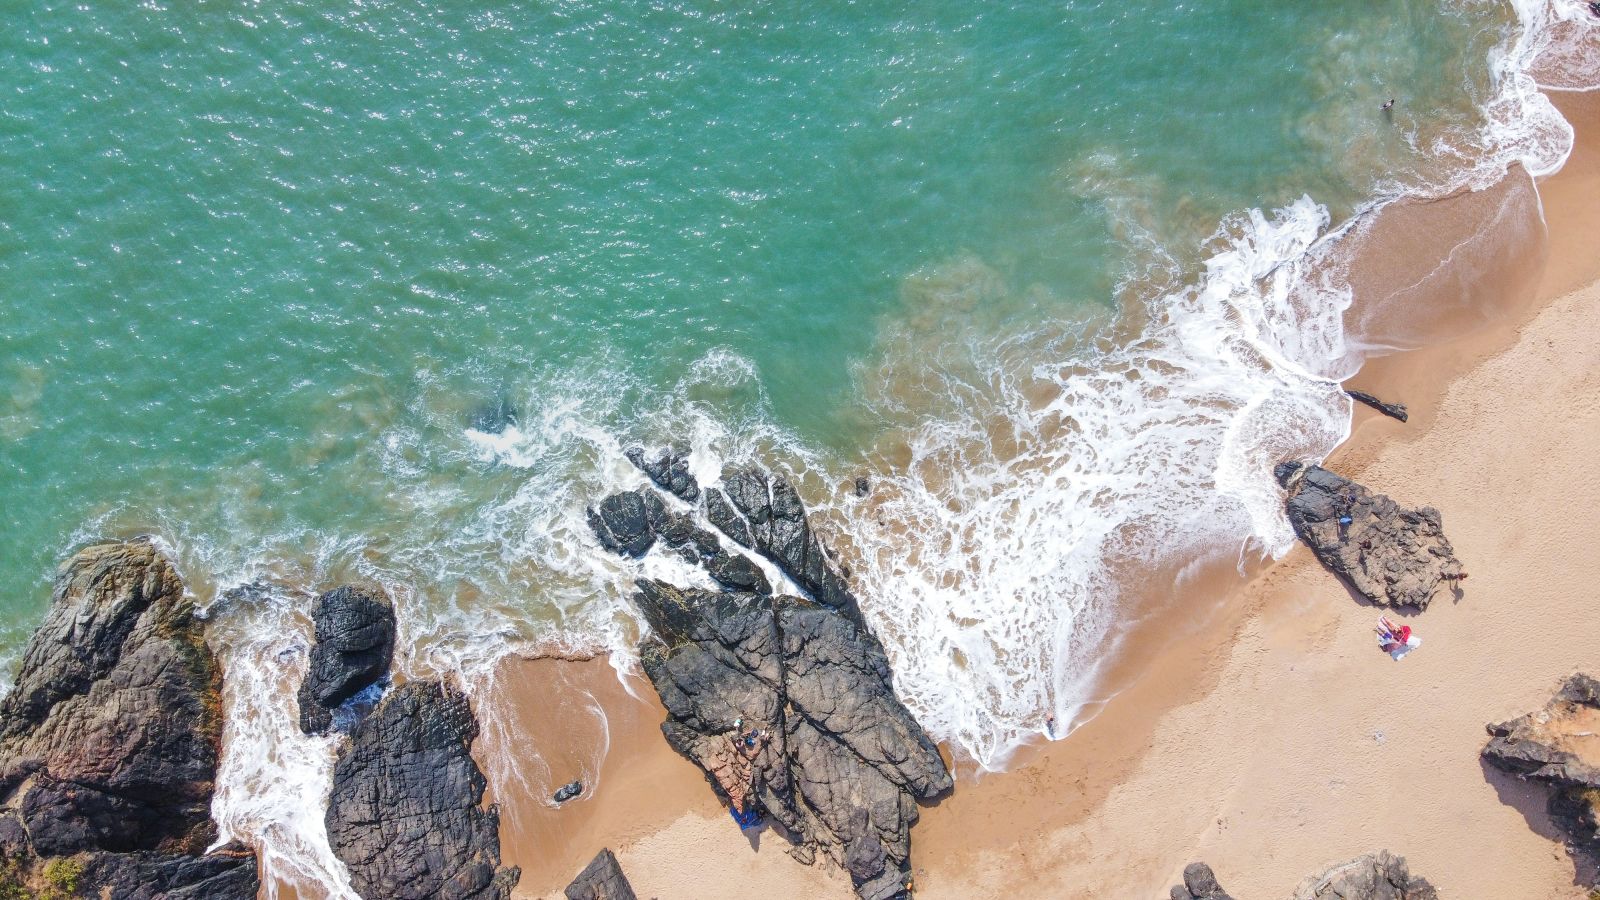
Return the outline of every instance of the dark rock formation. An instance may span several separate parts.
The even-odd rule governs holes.
[[[1436,889],[1425,880],[1410,874],[1405,860],[1381,849],[1331,867],[1322,873],[1306,878],[1295,890],[1291,900],[1440,900]]]
[[[867,497],[871,491],[871,484],[867,475],[858,475],[854,481],[854,492],[856,497],[861,498]]]
[[[500,866],[497,808],[481,806],[486,782],[469,752],[478,729],[465,696],[440,682],[409,682],[391,691],[353,733],[351,746],[336,762],[326,824],[332,849],[349,870],[354,888],[364,897],[388,900],[505,900],[521,872]]]
[[[1355,401],[1365,404],[1381,413],[1404,423],[1408,421],[1408,413],[1405,405],[1385,402],[1370,394],[1362,391],[1346,389],[1345,394]]]
[[[1170,900],[1234,900],[1220,886],[1211,868],[1203,862],[1196,862],[1188,865],[1183,872],[1183,884],[1174,886],[1170,890]]]
[[[636,896],[630,884],[624,875],[617,860],[609,849],[603,849],[573,881],[564,891],[567,900],[636,900]]]
[[[624,455],[646,474],[657,486],[689,503],[694,503],[700,498],[700,487],[689,471],[688,454],[673,448],[665,448],[653,459],[647,457],[643,448],[635,447],[627,450]]]
[[[1466,577],[1442,528],[1440,513],[1433,508],[1405,509],[1387,497],[1319,467],[1292,462],[1279,465],[1274,472],[1287,491],[1287,514],[1295,530],[1327,567],[1343,578],[1350,587],[1376,605],[1425,609],[1441,583]],[[1340,518],[1349,516],[1349,525],[1341,524]]]
[[[723,472],[724,491],[715,489],[708,491],[707,513],[711,523],[736,541],[770,559],[817,602],[842,612],[858,625],[863,623],[856,600],[842,577],[827,558],[807,519],[803,505],[793,487],[782,477],[770,477],[755,469]]]
[[[1490,739],[1481,756],[1494,767],[1522,778],[1545,783],[1552,788],[1549,804],[1550,815],[1569,835],[1572,845],[1591,859],[1600,859],[1600,732],[1600,715],[1600,681],[1582,673],[1571,676],[1543,709],[1504,723],[1489,726]]]
[[[578,796],[582,793],[583,787],[581,781],[572,781],[560,787],[552,796],[553,801],[557,803],[563,803]]]
[[[662,729],[670,745],[705,770],[717,791],[739,812],[765,812],[797,842],[797,857],[809,862],[819,848],[847,868],[862,898],[900,897],[909,873],[910,829],[918,817],[917,802],[936,799],[953,785],[937,750],[893,694],[888,664],[876,642],[835,610],[794,597],[682,590],[660,582],[640,582],[636,602],[654,632],[640,650],[644,668],[670,714]]]
[[[332,723],[333,711],[386,676],[391,661],[395,638],[394,611],[387,598],[372,590],[351,586],[343,586],[320,595],[313,612],[316,641],[310,653],[309,669],[298,694],[301,729],[310,735],[326,731]]]
[[[727,537],[766,556],[813,597],[769,596],[766,579],[747,557],[724,550],[716,536],[685,517],[672,517],[654,533],[670,548],[689,548],[728,591],[687,590],[659,581],[639,581],[635,602],[652,629],[640,649],[643,666],[669,712],[662,731],[673,748],[697,764],[743,823],[766,815],[796,844],[791,855],[809,864],[821,850],[849,871],[859,895],[870,900],[907,897],[911,827],[918,819],[918,803],[933,800],[951,789],[952,781],[936,748],[893,693],[887,658],[861,618],[857,604],[812,531],[797,494],[787,482],[754,470],[723,473],[723,487],[702,491],[706,519]],[[596,529],[603,543],[627,552],[602,504]],[[651,521],[645,500],[623,501],[636,513],[611,519]]]
[[[598,508],[590,508],[587,512],[588,523],[604,548],[612,552],[637,558],[642,556],[654,545],[658,530],[667,523],[667,512],[661,499],[654,492],[644,489],[613,494],[605,498]]]
[[[82,868],[77,887],[83,896],[253,898],[259,888],[254,855],[234,847],[204,854],[217,832],[209,816],[221,736],[220,675],[172,564],[146,539],[88,547],[58,570],[50,611],[28,645],[13,689],[0,704],[0,851],[24,881],[37,878],[49,858],[72,856]]]

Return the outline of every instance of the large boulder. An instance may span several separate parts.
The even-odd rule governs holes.
[[[564,891],[567,900],[636,900],[636,896],[610,849],[603,849],[573,881]]]
[[[0,703],[0,852],[27,882],[70,867],[84,896],[253,898],[259,887],[254,855],[234,845],[206,855],[217,834],[210,812],[221,739],[220,671],[203,638],[184,587],[170,561],[147,539],[90,546],[60,566],[49,611],[25,650],[14,688]]]
[[[1290,900],[1440,900],[1437,891],[1428,881],[1410,874],[1405,859],[1381,849],[1335,865],[1321,873],[1307,877],[1296,889]]]
[[[516,867],[501,867],[497,808],[481,806],[486,782],[469,752],[478,730],[465,695],[441,682],[411,681],[391,691],[354,730],[349,748],[337,760],[325,822],[333,851],[346,866],[356,891],[369,900],[506,900],[521,873]]]
[[[1294,530],[1324,565],[1340,576],[1352,589],[1377,606],[1425,608],[1443,582],[1455,583],[1466,576],[1442,530],[1440,512],[1430,507],[1411,510],[1321,467],[1294,462],[1280,464],[1274,473],[1287,492],[1286,511]]]
[[[343,586],[320,595],[313,611],[315,642],[310,653],[309,668],[298,694],[301,729],[309,734],[322,733],[334,724],[335,711],[387,675],[395,643],[395,618],[393,608],[387,598],[372,589],[353,586]],[[354,726],[355,716],[340,723]]]
[[[700,497],[700,487],[690,472],[688,454],[675,448],[665,448],[655,455],[649,457],[641,447],[634,447],[625,451],[625,456],[640,469],[660,488],[693,505]]]
[[[1234,900],[1221,887],[1211,868],[1203,862],[1194,862],[1185,867],[1183,874],[1183,884],[1173,886],[1170,890],[1170,900]]]
[[[1595,723],[1600,720],[1600,681],[1584,674],[1571,675],[1544,708],[1509,721],[1488,726],[1491,738],[1482,752],[1484,760],[1502,771],[1550,786],[1549,813],[1567,831],[1574,846],[1583,849],[1589,857],[1600,857],[1600,737]]]

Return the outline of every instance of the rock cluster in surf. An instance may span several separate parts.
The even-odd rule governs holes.
[[[1289,900],[1440,900],[1436,889],[1424,879],[1411,874],[1404,858],[1381,849],[1332,866],[1301,881]],[[1182,884],[1170,889],[1170,900],[1233,900],[1220,885],[1209,865],[1197,862],[1185,867]]]
[[[1425,609],[1442,583],[1455,583],[1465,575],[1443,530],[1440,513],[1429,506],[1413,510],[1400,506],[1388,497],[1320,467],[1290,461],[1276,466],[1275,475],[1287,492],[1286,509],[1293,528],[1323,564],[1341,577],[1353,590],[1375,605]]]
[[[332,849],[349,870],[354,888],[369,900],[425,900],[430,897],[457,900],[505,900],[521,873],[516,867],[501,867],[497,808],[481,806],[486,782],[469,752],[478,730],[466,697],[448,685],[434,681],[410,681],[389,692],[355,730],[335,766],[333,785],[325,820]]]
[[[301,729],[309,734],[323,733],[335,725],[335,711],[386,677],[391,662],[395,639],[395,620],[393,608],[387,598],[372,589],[356,586],[342,586],[320,595],[312,613],[315,641],[310,654],[308,671],[298,693]],[[351,715],[348,725],[353,726],[357,716]]]
[[[1484,760],[1499,770],[1551,787],[1548,809],[1552,819],[1569,834],[1569,845],[1592,860],[1600,860],[1600,735],[1596,734],[1600,708],[1600,681],[1585,674],[1572,674],[1544,708],[1509,721],[1488,726],[1491,738],[1481,753]]]
[[[563,893],[568,900],[636,900],[636,896],[613,853],[608,849],[603,849],[567,887]]]
[[[857,602],[811,528],[798,495],[786,480],[749,469],[723,472],[721,487],[693,490],[713,531],[696,525],[690,512],[673,512],[649,489],[609,496],[589,516],[600,543],[613,551],[638,557],[658,541],[704,567],[724,590],[679,587],[657,580],[639,580],[634,602],[652,629],[639,648],[645,671],[669,712],[662,731],[671,746],[706,772],[714,789],[744,820],[765,814],[796,844],[790,854],[808,864],[823,852],[848,871],[860,897],[875,900],[908,897],[910,829],[918,817],[918,803],[936,799],[952,787],[951,778],[933,743],[894,695],[887,658],[860,614]],[[723,545],[722,538],[765,557],[810,597],[770,594],[765,581],[748,588],[717,573],[731,565],[760,571],[746,556]],[[646,467],[653,480],[680,498],[688,494],[656,474],[673,466]]]
[[[89,546],[61,565],[47,617],[29,642],[13,689],[0,704],[0,851],[7,865],[0,888],[17,889],[70,875],[78,895],[182,900],[254,898],[259,888],[255,855],[234,843],[207,854],[218,833],[209,815],[221,743],[220,674],[175,568],[148,539]]]

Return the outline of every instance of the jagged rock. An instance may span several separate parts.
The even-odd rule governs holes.
[[[808,521],[803,505],[793,487],[782,477],[770,477],[755,469],[723,472],[723,484],[727,492],[709,491],[707,512],[709,520],[730,537],[770,559],[818,602],[842,612],[858,625],[863,623],[857,602],[843,578],[830,562]]]
[[[0,854],[17,865],[22,878],[34,878],[49,857],[76,855],[85,868],[78,882],[84,895],[147,896],[122,885],[141,885],[173,897],[254,898],[258,888],[254,855],[235,848],[204,854],[217,835],[210,813],[221,736],[220,675],[174,567],[147,538],[87,547],[59,568],[50,609],[26,648],[14,688],[0,703]]]
[[[588,523],[604,548],[612,552],[637,558],[642,556],[654,545],[658,530],[666,525],[668,518],[663,502],[654,492],[644,489],[613,494],[605,498],[597,509],[591,507],[587,512]]]
[[[573,881],[564,891],[567,900],[636,900],[636,896],[613,853],[608,849],[603,849]]]
[[[855,478],[854,483],[854,488],[855,496],[859,498],[865,498],[871,493],[871,485],[868,476],[864,475],[860,475]]]
[[[369,900],[423,900],[428,897],[455,900],[506,900],[520,875],[518,868],[500,866],[497,807],[481,808],[486,782],[469,752],[478,729],[465,695],[440,682],[414,681],[393,689],[354,731],[351,744],[336,763],[325,822],[333,851],[347,867],[356,891]]]
[[[642,448],[634,447],[625,451],[625,456],[646,474],[657,486],[689,503],[694,503],[700,498],[700,487],[690,472],[688,454],[673,448],[665,448],[653,459],[649,459]]]
[[[794,597],[683,590],[658,581],[640,581],[635,600],[654,633],[640,648],[644,669],[669,712],[662,729],[672,747],[705,770],[715,789],[739,812],[766,812],[795,839],[802,860],[824,851],[849,871],[861,897],[873,900],[902,897],[909,875],[910,829],[918,817],[917,802],[935,799],[951,788],[952,781],[934,745],[893,694],[887,661],[876,641],[836,610]]]
[[[1381,413],[1404,423],[1408,421],[1407,407],[1403,404],[1385,402],[1370,394],[1362,391],[1346,389],[1345,394],[1355,401],[1360,402],[1376,410]]]
[[[1194,862],[1185,867],[1183,874],[1183,884],[1174,886],[1170,890],[1170,900],[1234,900],[1220,886],[1211,868],[1203,862]]]
[[[1494,767],[1520,777],[1549,784],[1552,789],[1548,807],[1553,819],[1568,832],[1574,845],[1591,857],[1600,858],[1600,733],[1600,681],[1582,673],[1571,676],[1544,708],[1510,721],[1488,726],[1491,738],[1481,754]]]
[[[386,597],[372,590],[353,586],[343,586],[320,595],[314,609],[315,642],[311,651],[308,671],[298,694],[301,729],[309,734],[324,733],[333,723],[333,711],[386,676],[391,661],[395,638],[395,621],[393,608]]]
[[[582,781],[572,781],[560,787],[552,796],[553,801],[557,803],[563,803],[580,795],[583,789]]]
[[[1291,900],[1440,900],[1437,891],[1428,881],[1410,874],[1405,859],[1382,849],[1330,867],[1322,873],[1308,877],[1296,888]]]
[[[1440,513],[1433,508],[1405,509],[1388,498],[1320,467],[1292,462],[1279,465],[1274,472],[1288,493],[1286,506],[1291,525],[1325,565],[1344,579],[1351,588],[1376,605],[1425,609],[1442,582],[1455,582],[1466,577],[1442,528]],[[1338,521],[1345,515],[1352,519],[1346,527]]]

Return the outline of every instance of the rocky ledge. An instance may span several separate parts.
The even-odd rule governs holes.
[[[1424,879],[1411,875],[1404,859],[1381,849],[1335,865],[1302,881],[1291,896],[1291,900],[1438,900],[1437,890]],[[1170,900],[1234,900],[1222,889],[1210,866],[1196,862],[1186,867],[1183,874],[1184,884],[1171,887]]]
[[[465,695],[440,682],[411,681],[391,691],[354,730],[350,744],[336,762],[331,795],[325,821],[333,852],[348,867],[355,890],[369,900],[505,900],[521,874],[516,867],[501,867],[497,808],[481,806],[486,782],[469,752],[478,730]]]
[[[1581,673],[1570,677],[1544,708],[1510,721],[1488,726],[1491,738],[1482,752],[1483,759],[1502,771],[1551,786],[1549,813],[1568,834],[1571,846],[1592,859],[1600,859],[1600,681]]]
[[[391,663],[395,639],[395,620],[393,608],[387,598],[374,590],[355,586],[342,586],[320,595],[313,611],[315,642],[310,654],[308,672],[298,693],[301,729],[309,734],[323,733],[331,727],[354,727],[357,715],[336,715],[344,705],[385,678]]]
[[[151,541],[139,540],[86,547],[60,567],[47,617],[28,644],[14,688],[0,704],[0,850],[5,863],[0,895],[29,897],[28,890],[134,900],[153,898],[225,900],[255,898],[259,887],[255,856],[234,844],[206,854],[218,834],[209,814],[221,741],[220,670],[203,641],[180,577]]]
[[[1442,530],[1441,514],[1430,506],[1414,510],[1401,507],[1390,498],[1318,466],[1292,462],[1279,464],[1274,473],[1287,492],[1286,509],[1294,530],[1325,566],[1337,574],[1355,591],[1374,605],[1425,609],[1442,583],[1454,585],[1466,576]]]
[[[952,788],[952,780],[935,746],[894,695],[887,658],[860,616],[858,604],[813,531],[796,492],[784,479],[747,469],[723,472],[721,488],[695,489],[702,505],[685,512],[669,512],[661,497],[646,489],[608,497],[589,517],[601,544],[617,552],[642,556],[660,539],[670,548],[679,547],[672,535],[687,530],[697,551],[685,557],[702,564],[725,590],[680,587],[656,580],[639,581],[634,601],[651,628],[639,651],[646,672],[669,714],[661,729],[672,747],[700,767],[743,825],[767,816],[796,844],[790,854],[809,865],[821,851],[848,871],[859,895],[867,900],[908,897],[910,830],[918,817],[918,803],[934,800]],[[716,574],[725,557],[759,572],[754,563],[727,545],[741,545],[765,556],[808,597],[741,588]],[[694,524],[697,510],[712,528]]]
[[[603,849],[563,892],[568,900],[636,900],[636,896],[610,849]]]

